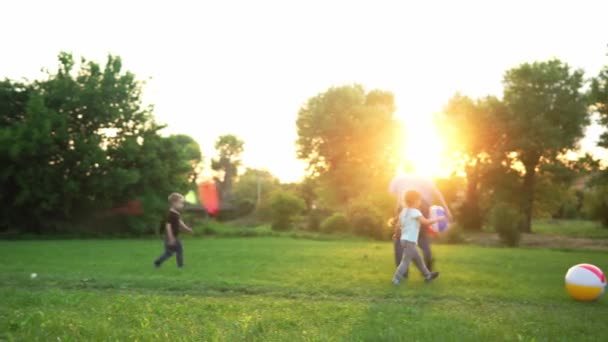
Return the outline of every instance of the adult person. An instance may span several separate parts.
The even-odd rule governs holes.
[[[391,182],[389,188],[390,193],[396,196],[397,202],[396,217],[398,217],[403,207],[404,196],[407,191],[414,190],[421,194],[421,203],[420,210],[425,217],[429,217],[430,211],[430,207],[436,197],[445,209],[449,219],[452,220],[452,214],[441,192],[440,192],[431,178],[411,173],[405,173],[395,177]],[[433,263],[431,246],[429,233],[427,227],[423,227],[420,231],[418,242],[418,247],[422,250],[424,262],[428,270],[432,271]],[[403,250],[400,243],[400,230],[396,229],[393,237],[394,243],[395,264],[397,265],[401,262]]]

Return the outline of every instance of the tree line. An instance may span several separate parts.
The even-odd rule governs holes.
[[[50,233],[79,228],[87,229],[110,209],[136,199],[143,205],[143,215],[121,217],[119,223],[102,221],[100,231],[108,232],[110,226],[127,227],[130,232],[148,233],[153,230],[166,203],[166,193],[192,190],[203,165],[200,146],[186,135],[162,136],[159,132],[165,127],[154,120],[153,108],[142,105],[141,96],[143,83],[123,68],[119,57],[109,56],[104,66],[81,58],[78,64],[70,54],[60,53],[57,72],[47,72],[44,79],[32,81],[0,80],[0,229],[37,233]],[[540,213],[567,216],[569,212],[587,212],[589,217],[608,223],[608,169],[588,154],[572,161],[566,157],[566,152],[576,150],[593,113],[599,117],[598,124],[608,127],[608,66],[592,79],[586,79],[583,71],[557,60],[522,64],[504,73],[502,97],[490,96],[474,99],[456,93],[435,119],[447,143],[449,158],[461,164],[465,179],[456,176],[437,182],[449,198],[454,199],[458,190],[464,189],[464,202],[458,209],[458,221],[465,229],[480,230],[498,204],[515,209],[519,230],[531,231],[531,219]],[[283,184],[266,170],[242,169],[240,158],[245,143],[234,135],[221,136],[216,143],[217,157],[211,162],[227,219],[248,215],[272,222],[275,229],[287,229],[298,225],[311,230],[341,231],[349,229],[355,233],[377,238],[389,236],[385,220],[393,214],[394,200],[387,192],[387,185],[402,161],[404,128],[395,116],[396,108],[393,93],[382,90],[367,91],[361,84],[331,88],[311,98],[299,109],[297,119],[297,157],[308,164],[307,177],[297,184]],[[573,190],[572,184],[585,177],[586,189]],[[601,136],[599,146],[608,148],[608,131]]]
[[[586,79],[583,70],[573,68],[560,60],[525,63],[506,71],[503,78],[503,96],[490,96],[474,99],[455,93],[435,119],[445,139],[449,158],[461,165],[466,178],[462,182],[457,176],[438,182],[453,200],[458,189],[464,189],[464,201],[457,211],[459,224],[468,230],[481,230],[494,208],[508,208],[519,231],[531,232],[532,217],[543,215],[562,217],[579,216],[584,211],[589,218],[601,220],[608,226],[608,169],[588,154],[573,160],[565,155],[570,151],[576,151],[594,112],[599,116],[598,124],[608,127],[608,66],[592,79]],[[375,89],[367,93],[360,85],[333,88],[310,99],[300,110],[298,117],[298,157],[308,162],[311,177],[309,181],[317,184],[316,198],[321,206],[340,212],[348,212],[354,203],[365,203],[367,213],[377,207],[379,212],[386,213],[390,210],[390,202],[379,200],[399,162],[402,131],[396,122],[393,94]],[[608,133],[604,133],[597,145],[608,148]],[[582,180],[585,188],[573,189],[574,182]]]
[[[32,233],[54,233],[87,225],[93,213],[102,215],[104,211],[136,199],[142,202],[144,217],[124,218],[133,231],[148,231],[153,222],[158,222],[158,209],[166,205],[165,195],[173,191],[186,190],[195,176],[195,167],[201,159],[200,148],[192,138],[181,135],[163,137],[158,133],[163,127],[154,120],[151,107],[142,106],[141,95],[142,84],[132,73],[124,71],[120,57],[109,56],[104,66],[82,59],[77,63],[71,54],[62,53],[58,56],[59,64],[56,72],[46,72],[46,78],[32,82],[5,80],[0,82],[0,165],[0,231],[15,230]]]

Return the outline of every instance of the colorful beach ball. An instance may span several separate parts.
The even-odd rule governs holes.
[[[434,205],[430,207],[430,217],[431,219],[439,217],[447,217],[447,215],[445,209],[441,206]],[[436,233],[441,233],[447,231],[449,227],[449,224],[447,220],[446,221],[442,221],[435,223],[431,225],[431,230]]]
[[[604,294],[606,285],[606,278],[600,268],[590,264],[579,264],[570,268],[565,276],[566,288],[570,296],[575,299],[581,301],[593,301],[599,299]]]

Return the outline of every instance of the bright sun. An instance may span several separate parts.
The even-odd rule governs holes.
[[[433,177],[446,176],[449,172],[442,160],[444,141],[440,139],[436,129],[433,124],[432,118],[423,116],[413,117],[408,116],[407,118],[401,117],[404,124],[404,147],[403,164],[407,165],[411,172],[422,175]]]

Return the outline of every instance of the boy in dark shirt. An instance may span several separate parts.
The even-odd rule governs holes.
[[[191,228],[187,226],[181,221],[179,210],[183,209],[184,205],[184,197],[178,193],[172,193],[169,197],[170,208],[168,213],[161,223],[161,231],[165,236],[164,240],[165,242],[165,251],[158,259],[154,261],[154,266],[159,267],[166,260],[176,253],[177,262],[177,266],[181,268],[183,265],[183,248],[181,242],[178,238],[180,229],[190,233],[193,232]]]

